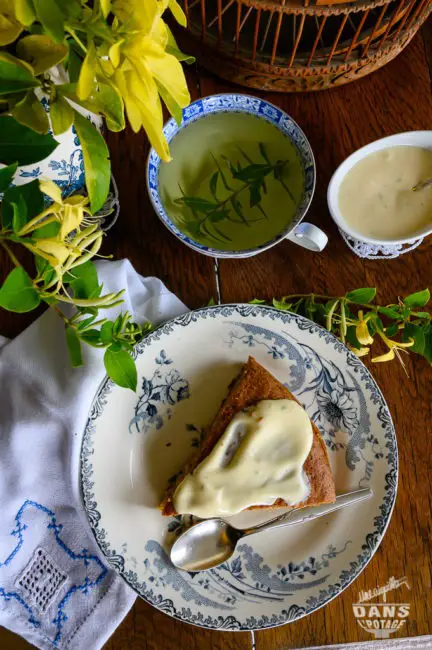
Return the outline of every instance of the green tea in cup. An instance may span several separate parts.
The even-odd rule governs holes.
[[[191,122],[179,131],[170,142],[172,161],[168,163],[161,162],[159,170],[159,189],[161,201],[169,218],[180,231],[201,245],[225,251],[240,251],[254,248],[270,242],[282,232],[287,230],[295,217],[305,189],[305,180],[302,162],[295,145],[275,125],[257,116],[241,112],[216,112]]]

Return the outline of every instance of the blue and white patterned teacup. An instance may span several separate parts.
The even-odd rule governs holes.
[[[154,149],[150,151],[147,167],[147,185],[151,201],[158,216],[165,225],[174,235],[191,248],[208,256],[226,258],[243,258],[255,255],[273,246],[283,240],[288,239],[303,247],[316,252],[323,250],[328,240],[324,232],[312,224],[302,222],[311,203],[315,187],[316,177],[315,161],[311,147],[304,133],[293,119],[277,107],[259,98],[241,94],[220,94],[199,99],[183,110],[183,120],[179,127],[173,118],[164,125],[164,133],[169,143],[186,126],[211,114],[223,112],[233,112],[251,114],[273,124],[295,147],[303,168],[305,183],[303,193],[292,221],[278,234],[273,239],[253,248],[240,250],[221,250],[201,244],[180,230],[168,215],[162,203],[159,184],[160,158]]]

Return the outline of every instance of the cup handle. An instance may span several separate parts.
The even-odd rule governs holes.
[[[309,250],[316,252],[321,252],[326,246],[328,242],[328,237],[321,229],[312,224],[306,222],[302,222],[292,231],[288,234],[285,238]]]

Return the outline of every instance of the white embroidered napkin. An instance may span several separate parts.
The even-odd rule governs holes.
[[[99,650],[135,602],[135,594],[107,565],[100,553],[89,529],[79,493],[78,469],[81,438],[92,400],[105,374],[102,359],[103,351],[92,348],[85,349],[84,368],[72,369],[69,362],[62,321],[50,310],[14,340],[3,345],[0,358],[0,624],[23,636],[31,643],[44,650]],[[124,310],[128,309],[137,321],[149,320],[156,324],[185,312],[187,308],[157,279],[140,277],[128,261],[98,263],[98,274],[106,292],[116,292],[126,287]]]

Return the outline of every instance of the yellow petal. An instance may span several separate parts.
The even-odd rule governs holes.
[[[362,345],[370,345],[373,343],[373,339],[370,334],[368,328],[366,321],[362,320],[356,327],[356,337]]]
[[[104,17],[105,19],[110,12],[111,10],[111,0],[100,0],[100,3],[102,11]]]
[[[414,345],[414,339],[410,338],[409,341],[404,343],[400,342],[392,341],[394,347],[401,348],[408,348]]]
[[[120,65],[121,55],[121,47],[124,41],[122,40],[121,40],[116,43],[110,47],[109,52],[109,57],[114,67],[115,68],[116,68]]]
[[[127,87],[124,72],[121,70],[117,70],[114,75],[114,80],[123,98],[128,119],[132,129],[136,133],[138,133],[142,126],[141,116],[139,108],[136,102],[130,94]]]
[[[61,190],[59,186],[53,181],[49,179],[39,180],[39,187],[42,192],[48,196],[55,202],[59,204],[63,203]]]
[[[75,206],[68,204],[66,204],[60,215],[61,223],[61,227],[59,235],[61,239],[63,239],[72,232],[78,229],[81,224],[83,220],[84,214],[83,208],[80,206]]]
[[[64,200],[64,204],[66,204],[74,206],[79,206],[81,207],[87,205],[89,201],[89,197],[78,194],[73,194],[75,195],[70,196]]]
[[[183,10],[176,0],[169,0],[169,7],[173,15],[179,24],[186,28],[187,25],[187,19],[185,14]]]
[[[53,238],[44,238],[40,239],[34,240],[33,244],[29,243],[23,244],[34,253],[44,258],[54,267],[61,266],[69,256],[71,252],[67,246],[61,242]]]
[[[384,354],[377,357],[372,358],[371,362],[376,363],[377,363],[389,361],[394,359],[395,355],[393,347],[388,350],[388,352]]]
[[[124,23],[126,29],[142,31],[146,33],[150,33],[166,6],[166,3],[156,0],[113,0],[112,5],[112,10],[119,20]]]
[[[142,79],[136,72],[132,71],[125,74],[128,89],[130,95],[138,107],[140,112],[142,124],[152,145],[162,160],[167,162],[171,159],[167,142],[163,132],[163,115],[157,87],[149,71],[146,79]]]
[[[96,51],[93,43],[90,42],[87,53],[82,65],[77,86],[77,94],[80,99],[85,100],[92,92],[96,69]]]
[[[370,350],[370,348],[369,347],[365,347],[357,348],[349,344],[348,346],[351,351],[355,353],[358,357],[362,357],[368,355]]]

